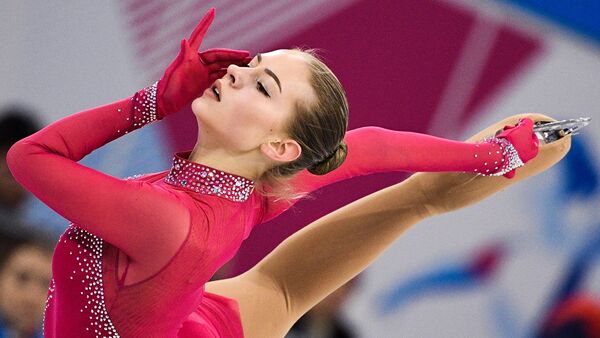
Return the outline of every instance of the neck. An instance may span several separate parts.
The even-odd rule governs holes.
[[[243,153],[233,153],[221,148],[214,148],[203,146],[198,142],[190,154],[188,160],[197,163],[252,180],[256,180],[268,169],[266,164],[259,154],[255,151]]]

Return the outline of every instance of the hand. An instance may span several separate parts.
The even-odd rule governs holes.
[[[190,103],[196,98],[202,95],[203,91],[207,88],[217,79],[225,75],[225,69],[231,64],[241,65],[247,63],[251,54],[247,51],[224,49],[211,49],[198,54],[198,50],[205,35],[215,16],[214,8],[209,10],[191,34],[189,40],[182,39],[180,52],[167,68],[162,78],[158,81],[157,90],[157,114],[159,119],[167,115],[177,112]]]
[[[426,210],[425,217],[441,214],[462,208],[480,201],[487,197],[527,178],[538,174],[550,168],[568,153],[571,143],[571,136],[567,136],[552,143],[540,146],[536,157],[519,169],[514,179],[505,179],[501,177],[489,177],[467,173],[416,173],[407,180],[415,181],[418,186],[414,193],[423,195],[423,204]],[[535,121],[556,121],[550,117],[538,114],[528,114],[509,117],[486,128],[468,139],[467,142],[476,142],[494,134],[494,132],[506,125],[520,124],[519,120],[526,117]]]
[[[509,141],[516,150],[523,163],[526,163],[538,155],[539,141],[533,130],[533,120],[529,118],[521,118],[517,124],[513,126],[511,125],[506,125],[500,133],[495,137],[499,138],[503,138]],[[515,169],[504,174],[505,177],[510,178],[514,177],[515,173]]]

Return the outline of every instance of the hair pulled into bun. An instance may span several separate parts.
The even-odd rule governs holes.
[[[328,156],[308,168],[309,172],[316,175],[324,175],[336,169],[341,165],[342,165],[346,158],[348,149],[344,141],[342,141],[332,153]]]

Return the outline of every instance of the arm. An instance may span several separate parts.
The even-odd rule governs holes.
[[[164,250],[174,252],[183,240],[189,227],[189,213],[176,194],[144,182],[119,180],[76,163],[93,150],[129,132],[177,111],[197,97],[222,73],[221,69],[229,64],[243,62],[249,52],[229,50],[211,50],[198,54],[197,50],[214,16],[214,10],[208,12],[193,32],[189,41],[183,40],[180,52],[157,83],[137,93],[131,98],[69,116],[18,142],[11,148],[7,156],[8,166],[17,180],[47,205],[72,222],[118,247],[133,258],[151,259]]]
[[[37,133],[18,142],[7,153],[7,162],[15,178],[26,188],[59,214],[77,225],[115,245],[133,257],[139,257],[147,252],[149,246],[143,243],[156,243],[159,238],[154,238],[156,232],[167,237],[167,243],[180,243],[186,233],[189,215],[173,195],[142,182],[117,179],[76,163],[90,152],[115,139],[144,125],[152,119],[150,111],[141,111],[139,103],[146,95],[146,91],[141,91],[136,96],[101,107],[78,113],[51,124]],[[162,226],[176,226],[177,231],[170,234],[166,231],[160,231]]]
[[[461,208],[479,201],[513,184],[547,169],[561,159],[569,150],[570,138],[565,139],[542,147],[538,156],[519,171],[512,181],[499,177],[486,177],[453,173],[418,173],[401,183],[363,198],[305,227],[280,244],[274,251],[246,273],[231,279],[209,283],[207,290],[236,298],[239,302],[243,326],[247,337],[282,337],[299,317],[326,296],[367,267],[411,226],[427,217]],[[514,123],[518,117],[514,117],[488,128],[470,140],[478,140],[507,124]],[[535,120],[548,119],[540,115],[531,115]]]
[[[292,179],[291,183],[296,191],[311,192],[330,184],[350,178],[375,173],[397,171],[424,172],[465,172],[487,174],[492,174],[500,171],[507,158],[503,148],[500,144],[493,142],[463,142],[445,139],[420,133],[397,131],[376,127],[365,127],[350,131],[346,134],[345,141],[348,147],[348,155],[343,164],[337,169],[323,176],[314,175],[305,170]],[[292,204],[286,201],[277,201],[269,200],[265,220],[273,218],[288,209]],[[521,139],[531,140],[532,131],[527,135],[519,135]],[[525,147],[519,144],[520,149]],[[527,127],[518,126],[522,129]]]

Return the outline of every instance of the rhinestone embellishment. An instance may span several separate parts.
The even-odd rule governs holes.
[[[51,301],[54,297],[55,286],[55,282],[53,278],[52,278],[50,282],[50,284],[46,300],[43,315],[43,321],[41,322],[45,322],[46,319],[45,316],[46,313]]]
[[[486,169],[485,173],[478,173],[479,175],[488,176],[501,176],[517,168],[524,166],[523,162],[520,158],[517,151],[512,144],[507,139],[494,137],[488,137],[481,142],[486,143],[491,143],[496,144],[500,146],[500,150],[495,152],[498,154],[501,153],[503,157],[500,161],[500,166],[495,160],[494,163],[493,172],[490,173],[491,169]],[[486,161],[485,165],[489,164]],[[491,155],[491,152],[488,153]],[[477,157],[477,154],[474,156]]]
[[[173,163],[171,170],[164,180],[166,183],[185,188],[200,193],[219,196],[237,202],[242,202],[248,199],[254,188],[254,182],[243,177],[231,174],[199,164],[185,159],[187,153],[179,153],[174,156]]]
[[[156,98],[157,86],[158,82],[156,82],[150,86],[145,88],[138,93],[134,98],[134,108],[138,113],[134,114],[134,121],[133,125],[136,129],[145,125],[145,124],[150,123],[157,120],[156,105]]]
[[[157,104],[156,100],[157,86],[158,82],[155,82],[154,84],[143,89],[136,93],[131,99],[133,103],[133,107],[131,112],[129,111],[125,112],[121,109],[118,109],[118,112],[128,114],[126,118],[129,122],[130,119],[133,124],[124,131],[125,135],[129,132],[142,127],[147,124],[156,121],[158,118],[156,104]],[[121,129],[117,131],[121,134]]]
[[[80,312],[89,318],[85,330],[92,333],[97,337],[105,337],[118,338],[119,335],[108,314],[104,296],[104,289],[102,273],[103,240],[96,236],[72,224],[65,234],[59,239],[65,243],[69,240],[77,244],[77,247],[69,251],[69,256],[73,256],[77,264],[75,269],[70,273],[69,280],[81,285],[79,295],[85,298]]]

